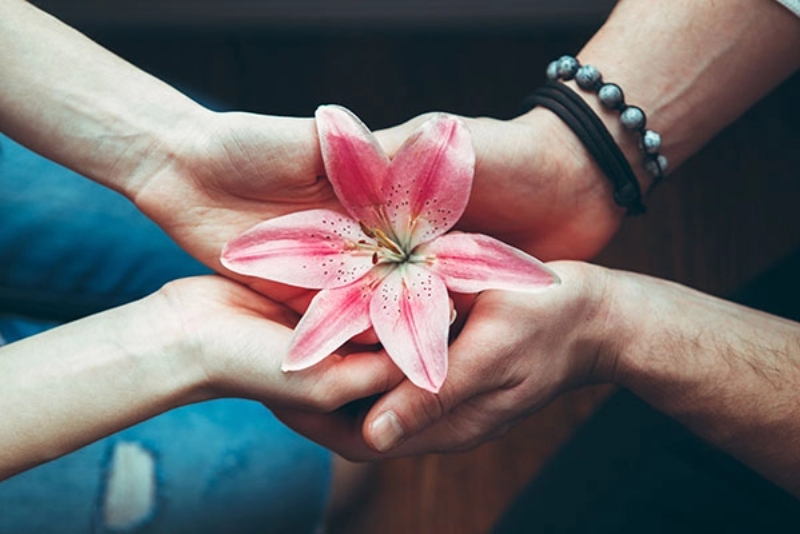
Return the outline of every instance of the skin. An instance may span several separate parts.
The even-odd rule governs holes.
[[[450,374],[437,397],[404,382],[380,398],[359,421],[341,414],[323,417],[284,410],[281,415],[290,424],[352,458],[361,459],[467,449],[495,437],[566,390],[588,383],[611,382],[626,388],[794,494],[800,496],[800,461],[794,453],[800,440],[800,424],[795,416],[800,406],[800,325],[744,308],[666,281],[570,262],[550,264],[564,283],[533,299],[502,292],[485,292],[476,299],[463,329],[450,347]],[[712,2],[626,0],[619,3],[607,22],[578,55],[582,63],[597,65],[606,78],[623,86],[629,102],[642,106],[665,141],[661,151],[675,168],[800,65],[800,19],[775,2],[736,0],[721,7]],[[587,258],[601,249],[619,225],[622,215],[612,202],[608,184],[566,127],[544,110],[535,110],[508,123],[485,119],[468,120],[478,152],[475,193],[466,225],[502,238],[545,259],[555,257]],[[617,117],[600,109],[596,98],[585,94],[637,169],[640,155],[634,139],[619,126]],[[379,134],[391,153],[409,124]],[[640,184],[646,188],[650,179],[639,169]],[[502,211],[503,215],[491,227],[487,218]]]
[[[119,58],[25,1],[1,0],[0,5],[0,129],[24,145],[126,196],[191,254],[220,272],[219,253],[224,243],[259,221],[295,210],[336,206],[328,181],[321,179],[322,169],[314,120],[272,117],[245,113],[214,113]],[[351,364],[338,358],[305,375],[288,375],[279,371],[291,328],[298,319],[290,309],[229,280],[209,278],[172,283],[148,299],[0,348],[0,365],[4,378],[0,401],[4,415],[0,428],[0,479],[72,451],[94,440],[175,407],[220,396],[250,398],[272,405],[329,411],[349,401],[388,389],[400,379],[396,368],[382,355],[356,356]],[[308,293],[264,283],[258,289],[302,309]]]
[[[462,331],[451,347],[450,375],[438,397],[403,382],[392,389],[392,372],[384,368],[345,394],[326,391],[326,398],[300,375],[253,382],[250,375],[272,377],[249,347],[213,328],[223,314],[228,328],[271,332],[267,344],[286,334],[287,309],[275,314],[272,303],[236,284],[212,290],[192,285],[221,282],[192,282],[170,287],[149,299],[2,349],[3,376],[16,376],[1,393],[20,415],[2,422],[3,447],[3,477],[72,450],[79,445],[176,405],[218,395],[250,396],[273,404],[288,423],[346,455],[360,459],[471,447],[500,433],[565,390],[583,383],[610,381],[621,384],[798,495],[798,466],[790,454],[798,438],[798,423],[786,414],[796,413],[798,325],[732,305],[672,284],[583,264],[553,264],[565,283],[533,300],[502,292],[485,292],[475,302]],[[0,9],[0,71],[0,128],[37,151],[127,196],[192,254],[216,269],[221,244],[258,221],[291,211],[335,204],[322,170],[312,121],[209,112],[22,1],[4,0]],[[673,169],[800,64],[800,21],[774,1],[730,0],[722,11],[714,2],[623,0],[603,27],[578,55],[625,89],[629,101],[643,107],[666,142],[663,149]],[[476,188],[462,227],[500,237],[543,258],[589,258],[599,251],[618,228],[624,214],[611,201],[610,186],[569,131],[545,110],[535,110],[511,122],[468,119],[477,150]],[[363,418],[341,409],[322,416],[346,399],[391,388]],[[599,112],[637,169],[638,150],[619,128],[615,117]],[[90,363],[66,381],[59,380],[60,360],[71,355]],[[404,137],[404,125],[380,135],[390,154]],[[303,296],[259,286],[261,290],[301,309]],[[86,401],[96,394],[111,402],[101,413]],[[154,326],[147,318],[166,308],[172,318]],[[147,386],[148,395],[137,397],[126,375]],[[212,321],[195,315],[197,310],[217,310]],[[208,354],[193,366],[187,354]],[[44,428],[50,433],[37,442],[36,432]],[[127,322],[140,327],[120,331]]]
[[[279,369],[297,316],[294,312],[226,278],[212,276],[174,281],[147,298],[57,328],[0,348],[0,372],[4,378],[0,401],[4,415],[0,421],[0,480],[68,453],[105,436],[176,407],[216,398],[233,396],[255,400],[277,407],[329,412],[353,400],[386,390],[398,382],[401,376],[388,359],[377,353],[335,354],[307,373],[284,373]]]
[[[796,416],[800,407],[800,324],[711,297],[671,282],[576,262],[555,262],[548,265],[562,277],[562,284],[533,298],[518,293],[487,291],[478,297],[462,331],[450,347],[451,370],[438,396],[402,384],[377,402],[363,424],[371,441],[364,441],[358,423],[340,413],[332,417],[279,409],[278,415],[306,434],[354,459],[367,460],[432,452],[463,451],[504,434],[513,424],[540,409],[566,390],[589,383],[610,382],[628,389],[791,492],[800,497],[800,461],[795,452],[800,444],[800,426]],[[384,415],[391,409],[391,422],[381,422],[374,414]],[[400,427],[404,436],[389,436],[390,430]],[[396,400],[402,392],[402,405]]]
[[[219,252],[227,241],[260,221],[293,211],[338,205],[327,181],[319,177],[324,173],[313,119],[285,118],[237,112],[217,113],[203,107],[157,79],[141,71],[49,15],[21,0],[3,0],[0,6],[0,74],[5,82],[0,90],[0,130],[32,150],[124,195],[186,250],[214,270],[236,277],[219,264]],[[261,284],[261,290],[286,302],[297,296],[301,309],[308,293],[276,285]]]
[[[219,253],[224,243],[260,221],[296,210],[338,206],[324,174],[313,120],[212,112],[109,52],[25,1],[1,0],[0,9],[0,72],[4,81],[0,90],[0,131],[49,158],[126,196],[191,254],[214,269],[247,284],[294,309],[304,310],[311,293],[236,276],[219,265]],[[153,378],[153,390],[129,390],[124,403],[115,403],[122,380],[139,350],[139,343],[158,337],[141,335],[150,325],[146,319],[160,296],[0,349],[1,364],[14,367],[3,372],[2,404],[14,402],[18,416],[3,421],[6,439],[2,461],[3,477],[71,451],[95,439],[176,406],[221,395],[255,398],[271,405],[329,411],[344,401],[376,393],[373,380],[358,381],[362,371],[348,364],[338,376],[353,389],[322,401],[306,388],[280,389],[282,382],[322,376],[316,369],[300,377],[282,375],[255,392],[244,378],[267,371],[237,364],[212,372],[203,387],[195,382],[205,374],[198,372],[165,385]],[[223,307],[233,329],[259,306],[265,309],[262,328],[278,337],[268,343],[269,366],[280,360],[277,339],[284,339],[287,309],[277,313],[257,295],[225,285],[227,292],[240,291],[234,305]],[[232,342],[224,351],[220,340],[194,338],[173,324],[174,331],[163,333],[164,340],[172,339],[172,346],[152,346],[147,355],[167,354],[175,369],[190,346],[202,352],[212,340],[220,352],[240,354],[243,350]],[[176,300],[175,314],[187,314],[198,304],[189,297],[196,290],[198,299],[206,291],[200,282],[190,282],[178,292],[168,286],[163,292],[187,294]],[[64,369],[57,358],[97,362],[97,366],[82,367],[53,385],[52,369]],[[381,378],[384,391],[398,375],[382,356]],[[534,129],[518,128],[520,148]],[[123,336],[118,324],[142,324]],[[86,399],[108,396],[108,403],[87,403]],[[498,168],[486,173],[486,179],[495,179]],[[477,204],[470,211],[478,215],[485,207]],[[110,345],[114,351],[91,348]],[[41,390],[48,390],[47,399],[39,397]],[[98,332],[118,333],[105,337]]]

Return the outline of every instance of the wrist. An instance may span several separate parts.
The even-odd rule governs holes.
[[[548,202],[553,209],[569,210],[570,216],[566,218],[560,214],[551,214],[553,220],[559,221],[560,231],[570,236],[569,242],[563,244],[569,248],[559,254],[550,256],[545,259],[587,259],[597,254],[618,230],[625,216],[626,211],[614,202],[614,187],[576,135],[558,116],[548,109],[537,107],[511,121],[527,127],[526,136],[520,142],[530,153],[530,159],[524,167],[526,171],[522,179],[538,182],[544,176],[555,178],[557,183],[547,183],[548,194],[557,195]],[[542,161],[551,167],[542,168]],[[546,158],[541,157],[546,150]]]
[[[596,329],[598,350],[594,377],[597,381],[612,383],[618,386],[629,388],[640,358],[647,347],[641,347],[639,341],[642,337],[649,339],[647,319],[652,314],[646,309],[649,301],[643,288],[637,284],[637,275],[612,269],[605,269],[606,276],[598,290],[599,311],[596,316],[599,324]]]
[[[613,382],[620,386],[645,396],[648,401],[654,401],[659,391],[668,389],[665,385],[684,381],[688,384],[702,376],[712,365],[703,359],[712,354],[699,349],[701,339],[707,332],[709,325],[704,326],[701,318],[705,308],[701,301],[711,298],[688,289],[676,283],[640,274],[613,270],[613,296],[609,298],[609,320],[610,330],[607,350],[613,357],[614,367]],[[691,351],[686,350],[687,345],[695,345]]]
[[[130,329],[136,339],[124,339],[128,330],[123,328],[121,346],[129,348],[129,355],[132,361],[137,362],[141,377],[151,384],[148,388],[153,399],[159,399],[164,411],[211,398],[206,370],[200,357],[200,349],[195,332],[188,328],[186,319],[181,310],[173,304],[169,284],[152,295],[129,305],[132,322],[120,324],[136,324],[138,328]]]
[[[537,107],[512,121],[531,126],[535,138],[529,143],[533,150],[540,150],[541,143],[546,143],[548,152],[552,152],[550,159],[557,168],[549,170],[552,176],[558,176],[564,180],[568,180],[572,190],[563,192],[566,194],[577,195],[608,212],[610,218],[621,222],[626,212],[614,203],[614,185],[603,172],[576,134],[554,112],[542,107]]]
[[[4,378],[4,387],[0,395],[5,411],[0,423],[0,478],[60,456],[101,438],[172,409],[201,399],[196,393],[201,379],[181,354],[181,338],[170,317],[155,297],[147,298],[76,321],[3,347],[3,355],[0,359],[0,373]]]
[[[606,128],[629,164],[643,196],[651,189],[655,181],[654,176],[647,172],[644,162],[644,153],[639,141],[640,137],[637,133],[629,130],[624,127],[620,119],[620,113],[603,105],[597,95],[579,87],[573,78],[572,80],[562,81],[591,108]],[[635,105],[635,101],[630,104]]]
[[[96,180],[118,191],[134,202],[145,188],[157,177],[165,174],[174,175],[182,174],[181,166],[191,159],[197,152],[202,150],[213,124],[215,113],[180,95],[180,101],[168,113],[162,114],[147,113],[152,116],[131,126],[132,139],[107,176]]]

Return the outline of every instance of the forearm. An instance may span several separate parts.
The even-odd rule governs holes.
[[[182,360],[178,334],[157,299],[151,298],[106,312],[0,348],[0,374],[3,384],[0,397],[0,479],[60,456],[103,437],[172,408],[196,400],[198,385],[203,383],[203,376],[191,359]]]
[[[92,179],[132,197],[141,184],[155,169],[163,167],[186,139],[182,138],[198,116],[206,110],[175,90],[104,49],[78,32],[22,0],[0,0],[0,90],[0,130],[40,153]]]
[[[615,381],[633,392],[658,409],[679,421],[704,439],[720,447],[796,495],[800,496],[800,418],[800,324],[714,298],[676,284],[625,273],[616,273],[614,285],[618,290],[613,300],[610,324],[614,325],[615,348],[611,351],[617,353]]]
[[[577,54],[581,64],[591,64],[599,69],[605,81],[618,84],[623,90],[627,103],[641,107],[647,115],[647,127],[661,134],[663,143],[660,152],[669,159],[669,172],[676,168],[720,131],[800,66],[800,19],[775,1],[755,0],[734,0],[723,2],[704,0],[621,0],[604,25]],[[595,95],[580,89],[570,80],[570,84],[599,115],[622,149],[645,189],[652,181],[644,169],[637,136],[622,128],[617,113],[604,109]]]

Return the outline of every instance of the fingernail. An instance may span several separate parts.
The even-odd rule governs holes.
[[[372,445],[380,452],[386,452],[397,446],[404,436],[404,431],[396,415],[393,411],[387,411],[380,415],[370,426],[370,433]]]

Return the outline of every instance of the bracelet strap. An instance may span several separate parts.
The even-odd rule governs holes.
[[[643,162],[645,170],[653,177],[653,181],[648,190],[648,195],[665,177],[668,166],[668,159],[660,153],[662,142],[661,136],[656,131],[646,128],[647,118],[644,111],[640,107],[627,104],[622,90],[616,83],[605,82],[602,75],[598,69],[592,65],[581,65],[577,58],[565,55],[549,64],[546,71],[547,79],[553,81],[566,81],[574,79],[576,83],[582,90],[595,93],[602,105],[607,109],[615,111],[619,114],[620,121],[624,128],[637,133],[639,137],[639,144],[644,156]]]
[[[611,181],[614,187],[614,199],[616,204],[626,209],[628,215],[638,215],[644,213],[646,209],[642,202],[642,193],[637,179],[629,163],[600,118],[582,98],[564,84],[554,81],[550,81],[529,95],[523,102],[525,112],[538,105],[547,108],[561,118],[581,141],[603,172]]]

